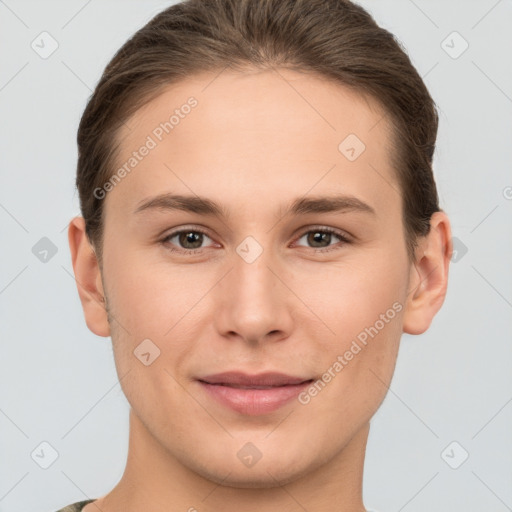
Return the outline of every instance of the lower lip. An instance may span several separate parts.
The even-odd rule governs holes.
[[[199,383],[206,392],[220,403],[240,413],[253,416],[270,413],[278,409],[298,396],[312,381],[308,381],[297,385],[289,385],[263,389],[244,389],[214,384],[210,384],[202,381],[198,381]]]

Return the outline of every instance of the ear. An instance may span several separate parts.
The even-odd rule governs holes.
[[[442,211],[433,213],[430,223],[431,227],[429,234],[422,238],[416,250],[416,262],[412,265],[409,280],[409,288],[403,320],[403,332],[410,334],[421,334],[428,329],[435,315],[441,307],[446,295],[448,279],[448,272],[453,250],[450,224],[447,215]]]
[[[100,269],[95,252],[89,241],[85,231],[85,222],[83,217],[75,217],[69,222],[68,234],[68,238],[74,272],[79,295],[84,313],[87,326],[94,334],[105,337],[110,336],[110,327],[108,321],[108,317],[105,306],[105,301]]]

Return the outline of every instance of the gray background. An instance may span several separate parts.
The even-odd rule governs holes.
[[[365,505],[380,512],[512,511],[512,371],[511,333],[512,157],[512,1],[370,0],[359,2],[371,11],[378,22],[400,38],[440,108],[441,118],[435,170],[442,206],[450,217],[458,251],[451,267],[447,300],[425,335],[403,336],[395,375],[386,399],[372,421],[364,478]],[[171,1],[86,0],[48,1],[0,0],[0,216],[3,251],[0,272],[1,350],[0,367],[0,512],[51,512],[74,501],[98,497],[112,488],[122,475],[127,449],[128,407],[117,380],[109,338],[96,337],[85,325],[71,266],[67,237],[67,222],[79,212],[74,185],[76,158],[76,129],[86,101],[109,59],[128,37]],[[40,33],[46,31],[59,43],[56,51],[45,60],[31,48],[32,40],[42,46]],[[41,238],[48,237],[57,252],[41,262]],[[51,463],[52,449],[40,443],[48,442],[59,456],[46,470],[39,466]],[[455,31],[470,45],[460,56],[464,44]]]

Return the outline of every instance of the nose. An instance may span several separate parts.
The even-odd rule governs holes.
[[[298,306],[293,301],[294,295],[286,285],[287,273],[283,266],[266,249],[253,261],[249,258],[245,258],[237,253],[233,255],[231,269],[220,282],[216,288],[214,321],[219,335],[233,339],[237,338],[252,344],[257,344],[269,340],[277,341],[289,337],[292,331],[293,325],[292,310]]]

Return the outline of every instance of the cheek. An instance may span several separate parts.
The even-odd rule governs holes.
[[[365,310],[354,316],[346,316],[337,323],[337,338],[332,342],[324,345],[323,372],[319,377],[301,397],[301,404],[311,404],[317,417],[331,418],[328,423],[342,425],[344,429],[356,429],[371,418],[382,402],[385,396],[394,371],[401,333],[401,318],[400,303],[394,302],[395,308],[384,309],[383,317],[375,321],[373,311]]]
[[[378,262],[394,261],[388,256],[373,259],[372,264],[368,261],[337,268],[328,275],[321,286],[310,287],[307,302],[323,321],[323,339],[316,334],[317,344],[323,348],[323,368],[325,372],[321,380],[327,382],[332,394],[332,400],[339,400],[340,395],[354,398],[348,400],[343,407],[359,403],[364,407],[365,400],[374,407],[383,399],[394,369],[402,330],[402,321],[406,280],[405,267],[396,261],[387,265]],[[301,293],[306,294],[306,289],[302,288]]]
[[[211,312],[207,310],[209,302],[204,299],[215,279],[195,270],[179,268],[175,265],[133,257],[116,260],[122,263],[109,270],[109,296],[112,314],[115,319],[111,321],[113,347],[120,376],[130,370],[130,378],[138,377],[141,386],[164,390],[172,378],[162,370],[167,369],[172,373],[174,368],[181,367],[194,350],[194,344],[190,341],[197,338],[196,327]],[[154,360],[146,368],[143,364],[144,360]],[[160,374],[155,373],[160,368]]]
[[[158,416],[158,412],[148,405],[157,403],[164,397],[171,407],[181,408],[185,407],[183,389],[175,379],[180,377],[176,374],[182,362],[189,355],[192,345],[183,331],[193,314],[192,304],[198,303],[200,290],[184,293],[186,282],[183,275],[175,271],[170,274],[170,265],[166,270],[134,258],[119,260],[123,262],[109,272],[112,284],[110,296],[114,316],[112,337],[115,362],[123,390],[130,404],[141,416],[150,420]]]
[[[197,272],[187,271],[177,266],[160,261],[155,261],[141,253],[128,258],[118,257],[116,261],[123,262],[109,268],[109,276],[112,283],[112,301],[115,305],[117,315],[132,337],[140,336],[161,338],[182,318],[191,310],[208,289],[207,285]]]
[[[363,255],[363,251],[351,256],[338,263],[331,263],[308,268],[306,272],[300,269],[296,269],[286,277],[293,282],[293,290],[310,309],[309,316],[318,329],[318,323],[314,317],[322,321],[322,331],[325,335],[325,341],[334,349],[338,348],[378,322],[379,332],[384,326],[381,320],[381,315],[386,325],[390,322],[395,324],[400,322],[399,313],[403,306],[407,275],[405,265],[382,250]]]

